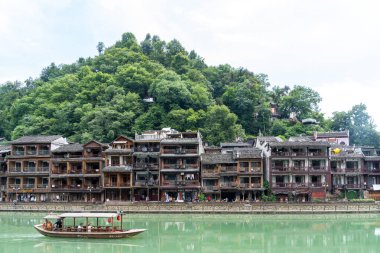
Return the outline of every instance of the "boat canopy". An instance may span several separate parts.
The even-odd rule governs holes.
[[[44,217],[45,219],[49,219],[68,218],[115,218],[120,214],[116,213],[64,213],[62,214],[50,214]]]

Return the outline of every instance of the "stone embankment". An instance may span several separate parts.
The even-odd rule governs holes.
[[[160,203],[150,202],[151,203],[138,202],[134,203],[112,203],[94,204],[72,203],[17,203],[16,205],[9,203],[0,203],[0,211],[37,212],[106,212],[123,211],[127,213],[216,213],[220,214],[223,213],[228,214],[232,213],[263,214],[270,214],[293,213],[297,214],[330,213],[380,213],[380,204],[374,203],[351,203],[347,202],[319,203],[304,203],[300,204],[290,203]]]

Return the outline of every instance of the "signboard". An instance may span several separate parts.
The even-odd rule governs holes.
[[[324,192],[312,192],[312,198],[322,199],[326,197],[326,193]]]

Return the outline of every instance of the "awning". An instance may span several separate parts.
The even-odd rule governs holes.
[[[46,219],[50,219],[67,218],[115,218],[119,215],[116,213],[64,213],[62,214],[50,214],[44,217]]]
[[[373,184],[373,190],[376,191],[380,191],[380,184]]]

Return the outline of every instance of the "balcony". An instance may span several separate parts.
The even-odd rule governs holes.
[[[37,155],[37,150],[27,150],[26,153],[26,155]]]
[[[83,174],[100,174],[100,170],[98,169],[91,169],[87,168]],[[77,174],[76,172],[75,174]]]
[[[21,186],[23,187],[21,188],[26,189],[34,189],[36,185],[34,184],[25,184]]]
[[[309,167],[309,172],[319,172],[323,173],[327,172],[327,168],[323,166],[311,166],[313,167]]]
[[[73,184],[69,185],[63,184],[52,184],[51,186],[51,190],[54,191],[63,191],[61,190],[70,191],[84,191],[88,192],[93,191],[99,192],[101,190],[101,186],[100,185],[82,184],[76,184],[78,185]]]
[[[21,188],[21,184],[8,184],[8,189],[11,190],[20,190]]]
[[[70,169],[72,170],[68,171],[68,174],[83,174],[83,170],[81,169]]]
[[[302,188],[308,188],[309,187],[307,183],[303,182],[299,183],[293,183],[292,188],[299,188],[297,189]]]
[[[178,149],[163,149],[163,154],[171,154],[182,155],[191,154],[196,155],[198,154],[198,150],[196,149],[188,149],[184,148],[180,149],[180,148]]]
[[[246,183],[240,183],[239,186],[239,188],[251,189],[252,188],[262,188],[261,184],[259,183],[250,183],[252,184]]]
[[[142,170],[158,170],[159,166],[157,163],[136,163],[134,166],[135,169]]]
[[[347,173],[359,173],[362,171],[358,168],[346,168],[345,171]]]
[[[274,188],[284,188],[293,189],[308,188],[309,186],[312,187],[322,187],[322,183],[316,183],[310,184],[303,182],[298,182],[294,183],[273,183],[272,186]],[[316,186],[319,185],[321,186]]]
[[[198,154],[198,150],[196,149],[185,149],[187,148],[183,149],[182,148],[181,153],[190,154]]]
[[[22,172],[25,173],[49,173],[49,167],[27,167],[23,168]]]
[[[114,182],[110,182],[112,183],[106,183],[105,182],[104,187],[129,187],[132,185],[128,182],[129,183],[123,182],[125,183],[121,182],[120,183]]]
[[[222,166],[220,170],[221,173],[237,173],[237,166]]]
[[[26,153],[22,150],[16,150],[15,152],[14,150],[14,155],[17,156],[24,156],[25,154]]]
[[[163,169],[185,169],[185,167],[178,164],[163,164]]]
[[[160,140],[164,137],[162,135],[156,134],[143,134],[141,135],[135,135],[135,140]]]
[[[135,147],[134,150],[134,152],[145,152],[143,153],[148,152],[160,152],[160,149],[156,147]]]
[[[272,183],[272,188],[292,188],[292,183]]]
[[[218,170],[207,170],[203,169],[202,172],[202,176],[205,177],[219,177],[219,173]]]
[[[331,172],[334,173],[344,173],[344,169],[342,168],[331,168]]]
[[[285,172],[290,172],[290,167],[286,167],[276,166],[277,167],[272,167],[272,172],[276,173],[277,172],[282,172],[280,173]]]
[[[240,167],[239,170],[239,172],[244,173],[250,173],[250,171],[249,167]]]
[[[324,184],[321,182],[311,182],[310,184],[309,182],[309,187],[313,188],[317,188],[324,187]]]
[[[53,168],[52,170],[52,174],[67,174],[67,168],[60,168],[62,169]]]
[[[42,172],[47,172],[48,174],[49,170],[49,167],[47,166],[43,167],[39,167],[38,166],[37,171]]]
[[[262,171],[261,167],[252,167],[251,170],[251,172],[256,173],[262,173]]]
[[[157,180],[153,180],[152,182],[152,180],[148,182],[145,180],[138,180],[134,182],[134,186],[147,187],[158,187],[159,185],[159,181]],[[173,179],[173,181],[166,181],[168,185],[173,185],[175,184]]]
[[[240,173],[261,173],[261,168],[259,167],[251,167],[253,168],[245,167],[240,167],[239,170]]]
[[[310,152],[309,151],[308,156],[319,157],[326,157],[327,155],[327,153],[325,152]]]
[[[184,186],[199,186],[200,184],[199,180],[186,180],[182,181],[177,181],[177,183],[179,183]]]
[[[251,188],[262,188],[262,187],[261,183],[251,183]]]
[[[184,164],[183,166],[187,169],[198,169],[199,167],[198,163],[193,163],[195,164]]]
[[[361,184],[346,184],[346,188],[349,189],[360,189],[365,186]]]
[[[50,151],[48,150],[39,150],[38,153],[38,155],[42,155],[45,156],[46,154],[46,156],[50,155]]]
[[[238,185],[238,183],[236,182],[221,182],[220,185],[221,188],[236,188]]]
[[[165,180],[162,182],[162,186],[176,186],[176,180]],[[145,186],[145,183],[144,184]]]
[[[22,170],[21,167],[14,167],[12,168],[13,167],[9,168],[9,173],[21,173]]]
[[[279,152],[272,151],[271,154],[272,157],[286,157],[290,156],[290,152],[278,151]]]
[[[23,172],[28,173],[36,172],[36,167],[24,167],[23,170]]]
[[[206,192],[215,191],[219,191],[220,190],[219,186],[205,186],[201,189],[204,189],[202,190]]]
[[[291,172],[296,172],[294,173],[298,172],[301,173],[305,173],[309,171],[307,167],[301,166],[303,167],[291,167]]]
[[[366,168],[365,172],[372,174],[380,174],[380,168],[376,168],[370,169],[371,168]]]

